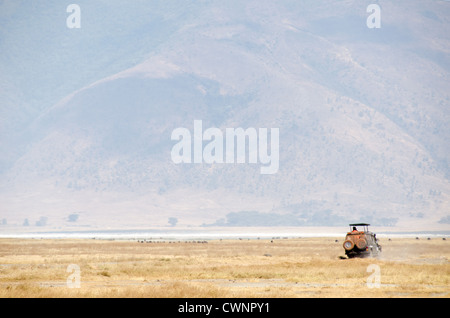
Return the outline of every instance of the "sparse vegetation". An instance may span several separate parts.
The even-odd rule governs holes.
[[[0,239],[0,297],[406,297],[449,297],[450,267],[450,246],[447,240],[423,240],[409,239],[381,240],[384,254],[378,259],[339,259],[343,255],[342,238],[297,238],[299,239],[215,240],[203,245],[196,241],[184,242],[165,242],[141,243],[132,241],[74,240],[24,240]],[[66,284],[69,274],[66,270],[69,264],[77,264],[81,270],[81,288],[68,288]],[[381,270],[381,287],[369,289],[366,285],[369,274],[366,270],[370,264],[377,264]]]
[[[445,224],[450,224],[450,215],[449,215],[445,217],[443,217],[441,218],[438,223]]]
[[[170,217],[168,220],[168,222],[172,227],[176,226],[177,222],[178,224],[178,219],[174,217]]]
[[[263,213],[256,211],[241,211],[228,213],[225,218],[218,219],[215,223],[209,224],[203,224],[203,226],[228,226],[232,227],[267,226],[340,226],[352,222],[348,218],[338,215],[329,209],[325,210],[320,210],[306,211],[296,210],[296,206],[294,205],[291,213],[284,214],[276,213]],[[399,218],[378,217],[374,222],[375,225],[380,226],[395,226]],[[372,217],[367,217],[363,220],[372,221]]]
[[[73,213],[69,215],[68,218],[68,222],[76,222],[78,220],[79,216],[78,214],[74,213]]]
[[[36,221],[35,225],[38,226],[46,226],[48,218],[44,216],[43,216],[37,221]]]

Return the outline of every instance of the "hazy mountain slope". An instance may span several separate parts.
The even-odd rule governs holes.
[[[81,29],[69,29],[66,25],[66,20],[70,15],[65,11],[69,4],[56,0],[44,1],[4,1],[0,3],[0,81],[0,99],[2,104],[0,115],[0,151],[8,155],[0,157],[0,172],[10,166],[25,149],[17,147],[28,141],[24,131],[34,119],[64,97],[89,84],[140,63],[165,40],[190,18],[180,7],[180,3],[163,1],[154,2],[142,1],[127,2],[118,0],[112,1],[76,1],[81,9]]]
[[[76,57],[77,67],[71,67],[83,80],[67,80],[72,92],[54,105],[32,110],[40,114],[28,127],[19,144],[24,150],[2,177],[2,215],[17,223],[28,217],[44,215],[49,217],[49,224],[64,226],[66,215],[79,211],[82,215],[79,222],[99,226],[145,226],[166,224],[169,216],[176,216],[182,224],[211,224],[226,217],[228,212],[251,211],[280,213],[281,224],[315,224],[319,221],[329,224],[345,223],[349,220],[370,220],[377,224],[405,224],[416,221],[430,227],[448,214],[450,190],[448,172],[450,43],[448,33],[450,4],[440,1],[416,1],[382,2],[382,29],[367,29],[367,4],[355,1],[265,2],[215,1],[175,6],[164,5],[144,8],[162,20],[163,26],[154,30],[159,43],[141,47],[149,58],[133,67],[134,45],[148,34],[136,31],[132,44],[125,41],[129,34],[113,39],[90,36],[89,43],[102,52],[90,58]],[[171,159],[171,132],[178,127],[185,127],[192,131],[194,119],[201,119],[205,128],[280,128],[280,169],[275,175],[260,175],[260,164],[174,164]],[[114,3],[107,7],[112,17],[121,16],[114,24],[129,26],[128,17],[135,17],[137,11]],[[58,72],[50,69],[47,74],[49,81],[58,81]],[[50,95],[52,89],[45,82],[35,87]],[[20,80],[16,87],[27,87],[32,84]],[[105,13],[102,26],[112,22]],[[114,60],[115,67],[100,70]],[[82,30],[87,33],[90,24],[83,24]],[[84,63],[85,73],[77,69]],[[4,108],[7,115],[15,113]]]

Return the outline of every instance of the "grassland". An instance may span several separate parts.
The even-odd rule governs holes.
[[[382,256],[376,259],[343,259],[342,238],[297,238],[293,239],[265,240],[212,240],[205,243],[183,241],[142,243],[135,241],[24,239],[0,239],[0,297],[180,297],[409,297],[450,297],[450,241],[436,238],[431,240],[398,238],[390,240],[382,238],[383,251]],[[68,288],[76,281],[70,279],[75,272],[67,271],[71,263],[79,267],[80,288]],[[378,276],[380,280],[372,280]]]

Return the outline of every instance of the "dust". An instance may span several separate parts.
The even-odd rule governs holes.
[[[382,252],[377,259],[384,261],[402,262],[412,264],[448,264],[450,256],[450,242],[439,238],[429,239],[414,238],[412,239],[389,239],[381,242],[382,248]]]

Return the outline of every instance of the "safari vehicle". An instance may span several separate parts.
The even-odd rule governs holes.
[[[378,241],[375,234],[369,231],[368,228],[371,224],[363,223],[356,223],[354,224],[349,224],[350,228],[350,232],[347,233],[343,246],[345,250],[345,253],[348,258],[359,257],[374,257],[378,256],[381,251],[381,247],[378,243]]]

